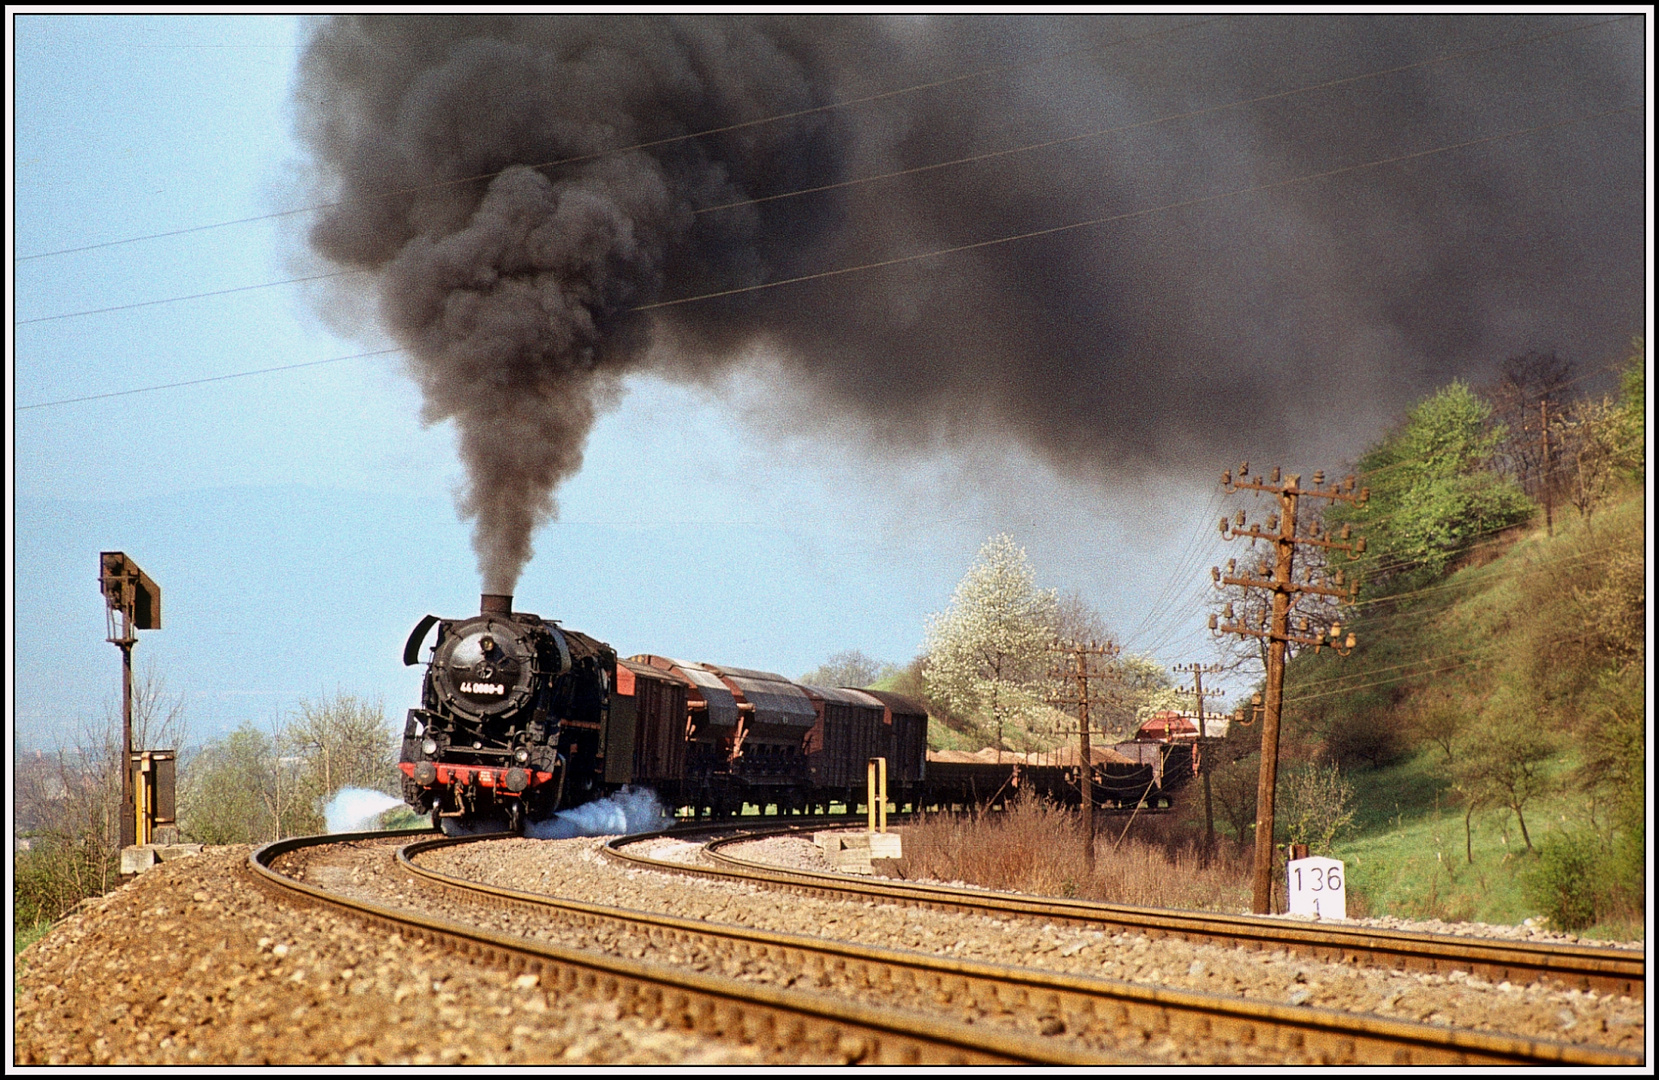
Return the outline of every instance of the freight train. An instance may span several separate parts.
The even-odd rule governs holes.
[[[495,828],[518,833],[525,823],[615,792],[627,785],[652,788],[665,805],[720,818],[748,803],[790,812],[826,811],[832,802],[853,806],[864,799],[868,759],[886,757],[889,798],[902,807],[975,803],[1013,794],[1021,785],[1064,802],[1070,770],[1060,763],[941,761],[929,766],[926,707],[898,693],[805,685],[762,671],[644,655],[620,659],[608,644],[531,613],[512,610],[512,596],[485,593],[477,616],[450,620],[428,615],[414,627],[404,649],[405,665],[417,665],[428,634],[438,629],[423,682],[421,707],[408,710],[400,758],[404,799],[447,833]],[[1159,760],[1156,767],[1123,760],[1096,763],[1097,784],[1106,800],[1160,796],[1186,770]]]

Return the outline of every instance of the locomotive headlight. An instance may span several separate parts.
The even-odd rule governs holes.
[[[520,747],[515,754],[515,759],[521,764],[528,762],[529,758],[529,753],[527,749]]]
[[[421,749],[423,753],[429,756],[435,755],[437,751],[437,744],[435,740],[431,738],[426,738],[421,744]]]

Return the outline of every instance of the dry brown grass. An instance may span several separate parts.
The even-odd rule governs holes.
[[[1031,799],[1015,802],[1005,813],[931,814],[903,828],[904,857],[885,872],[893,876],[965,882],[983,887],[1151,907],[1238,912],[1250,909],[1250,864],[1230,851],[1218,851],[1206,867],[1196,849],[1170,841],[1160,843],[1129,836],[1117,841],[1126,824],[1116,817],[1097,821],[1096,864],[1092,877],[1086,870],[1080,814],[1049,802]]]

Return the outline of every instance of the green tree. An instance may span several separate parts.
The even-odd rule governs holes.
[[[875,660],[855,649],[834,653],[819,667],[802,675],[798,681],[811,685],[834,687],[869,687],[881,680],[898,676],[902,670],[896,665]]]
[[[285,764],[278,758],[278,739],[245,721],[237,730],[208,743],[194,755],[181,783],[180,808],[182,832],[189,840],[211,844],[260,843],[297,834],[313,823],[299,796],[297,770],[292,763]]]
[[[1311,763],[1288,769],[1279,791],[1283,804],[1281,816],[1290,844],[1308,844],[1312,854],[1327,854],[1337,836],[1350,825],[1355,815],[1353,786],[1343,778],[1336,765],[1324,766]]]
[[[1458,758],[1452,769],[1453,785],[1465,799],[1477,806],[1490,804],[1514,811],[1527,851],[1534,847],[1523,815],[1526,806],[1553,789],[1551,765],[1560,748],[1553,737],[1530,716],[1522,715],[1505,702],[1497,704],[1489,717],[1469,726],[1459,744]]]
[[[1325,516],[1335,524],[1350,523],[1367,538],[1372,584],[1406,588],[1440,576],[1477,539],[1530,518],[1535,506],[1514,483],[1493,472],[1488,465],[1506,429],[1488,422],[1492,410],[1462,382],[1454,382],[1420,402],[1408,414],[1405,422],[1359,460],[1359,469],[1372,495],[1363,508],[1338,504]]]
[[[1225,827],[1231,831],[1236,852],[1242,855],[1252,842],[1257,815],[1257,804],[1260,764],[1259,741],[1255,750],[1248,750],[1248,739],[1242,738],[1226,742],[1211,751],[1211,775],[1213,804]]]
[[[283,735],[283,747],[300,758],[296,795],[315,815],[313,826],[321,829],[323,806],[347,786],[396,794],[400,777],[396,768],[396,744],[381,703],[363,701],[352,695],[342,693],[320,702],[302,701],[298,716],[291,721]]]
[[[1060,611],[1057,592],[1038,588],[1024,551],[1006,534],[989,539],[958,586],[947,611],[927,618],[924,676],[929,695],[958,714],[991,726],[999,749],[1004,746],[1005,727],[1012,722],[1026,731],[1052,725],[1058,714],[1044,703]]]

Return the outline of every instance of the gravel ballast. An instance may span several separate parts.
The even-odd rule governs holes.
[[[248,848],[208,849],[203,855],[167,863],[76,912],[20,957],[15,1027],[17,1063],[434,1064],[542,1063],[771,1064],[763,1051],[623,1016],[608,1002],[545,992],[532,976],[513,976],[309,907],[277,904],[250,883],[241,870]],[[869,902],[814,898],[782,890],[616,866],[600,854],[602,839],[493,841],[430,853],[422,863],[473,880],[615,907],[1119,980],[1641,1051],[1646,1034],[1643,1001],[1541,985],[1492,984],[1477,977],[1411,973],[1328,964],[1283,953],[1266,953]],[[407,905],[443,918],[486,923],[551,942],[706,971],[711,961],[694,948],[667,951],[622,933],[499,912],[488,915],[420,889],[392,870],[389,843],[337,848],[291,862],[311,884],[391,905]],[[777,864],[828,869],[819,851],[805,839],[780,838],[742,846],[732,853]],[[660,859],[697,860],[697,845],[661,838],[644,842],[643,851]],[[722,974],[790,985],[790,976],[761,965]],[[1161,1055],[1181,1061],[1180,1047]]]
[[[250,849],[230,846],[166,863],[73,913],[18,957],[15,1003],[15,1062],[20,1065],[151,1064],[606,1064],[765,1064],[757,1050],[622,1016],[611,1002],[544,992],[535,978],[470,964],[435,947],[386,935],[350,917],[274,903],[241,873]]]
[[[869,902],[825,899],[759,886],[619,867],[602,858],[602,839],[558,841],[504,840],[497,851],[468,845],[423,856],[423,863],[456,875],[509,888],[770,931],[800,933],[977,960],[1296,1005],[1305,1005],[1568,1042],[1641,1050],[1645,1031],[1645,1003],[1628,997],[1540,985],[1518,986],[1455,972],[1443,975],[1327,963],[1283,951],[1261,952],[1118,933]],[[810,869],[828,868],[813,844],[801,838],[776,838],[726,849],[739,857]],[[696,860],[697,845],[672,839],[643,841],[640,850],[658,860]]]

